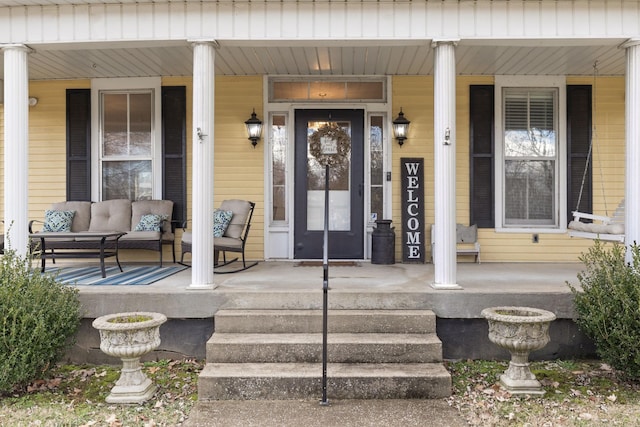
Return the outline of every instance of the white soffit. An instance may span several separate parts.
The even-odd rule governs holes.
[[[215,72],[219,75],[314,75],[322,76],[347,75],[433,75],[433,49],[427,43],[402,45],[314,46],[287,45],[260,47],[240,44],[229,46],[221,42],[215,56]],[[34,52],[29,55],[29,79],[34,80],[164,76],[192,76],[193,62],[192,46],[186,43],[164,46],[145,46],[126,48],[100,48],[98,43],[86,49],[75,45],[70,49],[63,49],[60,44],[50,49],[45,46],[34,46]],[[493,46],[460,43],[456,49],[456,73],[462,75],[590,75],[597,60],[599,75],[625,75],[625,51],[617,47],[619,41],[610,41],[610,45],[572,46]],[[0,80],[4,77],[3,55],[0,55]]]

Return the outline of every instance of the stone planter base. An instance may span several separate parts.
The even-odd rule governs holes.
[[[536,379],[532,380],[516,380],[509,378],[507,375],[503,374],[500,377],[500,382],[503,387],[512,394],[540,395],[541,396],[545,394],[545,392],[540,382]]]
[[[155,392],[157,387],[144,373],[141,369],[138,357],[133,359],[122,359],[123,365],[120,377],[105,400],[108,403],[135,403],[140,404],[151,398]]]

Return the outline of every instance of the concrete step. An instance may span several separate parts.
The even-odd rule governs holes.
[[[346,333],[334,333],[327,336],[328,361],[338,363],[426,363],[442,361],[442,345],[436,334]],[[215,332],[207,343],[207,362],[213,363],[280,362],[320,362],[322,354],[322,334],[288,334],[224,333]]]
[[[388,288],[372,287],[370,292],[365,285],[354,288],[349,285],[344,285],[343,289],[329,291],[329,309],[342,310],[398,310],[421,310],[446,305],[452,298],[438,294],[433,295],[426,278],[424,283],[412,289],[405,289],[401,286]],[[225,309],[253,309],[322,310],[323,304],[322,279],[320,277],[317,289],[305,289],[300,286],[292,285],[284,291],[279,290],[275,292],[261,289],[269,288],[259,281],[247,283],[246,288],[232,288],[228,286],[224,289],[216,288],[218,298],[223,301]]]
[[[430,333],[435,332],[436,318],[434,313],[429,310],[329,310],[327,320],[329,333]],[[219,310],[215,316],[215,332],[258,333],[303,333],[322,332],[322,325],[323,315],[322,310],[276,310],[263,309],[259,310]]]
[[[322,363],[208,363],[199,376],[198,385],[199,401],[219,400],[275,400],[317,398],[322,398]],[[447,397],[451,392],[451,376],[441,363],[400,364],[337,364],[329,363],[327,367],[327,398],[332,399],[433,399]]]

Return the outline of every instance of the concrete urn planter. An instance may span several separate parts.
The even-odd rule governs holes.
[[[511,358],[508,369],[501,375],[500,382],[511,394],[518,394],[543,395],[544,391],[541,384],[530,370],[529,353],[542,348],[550,341],[549,332],[549,324],[557,318],[554,313],[542,309],[526,307],[493,307],[482,310],[482,316],[487,319],[489,328],[489,340],[495,344],[508,350],[511,354]]]
[[[130,312],[128,313],[118,313],[101,316],[93,321],[92,326],[100,332],[101,343],[100,348],[105,354],[120,358],[123,363],[121,375],[106,400],[107,403],[141,403],[152,397],[157,388],[141,369],[140,358],[144,355],[156,349],[161,343],[159,328],[167,319],[164,314],[151,312]]]

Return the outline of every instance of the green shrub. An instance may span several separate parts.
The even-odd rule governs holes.
[[[31,258],[19,256],[14,250],[8,250],[0,257],[0,395],[8,393],[39,378],[63,356],[65,351],[71,344],[80,323],[80,305],[77,295],[77,289],[64,285],[56,280],[54,275],[40,274],[39,269],[31,269]]]
[[[600,241],[596,241],[593,247],[579,258],[587,268],[577,276],[581,286],[581,290],[569,284],[574,297],[574,304],[578,317],[576,321],[581,330],[587,334],[595,343],[597,353],[604,361],[631,378],[640,378],[640,248],[635,244],[629,247],[632,255],[632,264],[625,262],[625,245],[614,244],[608,251]]]

